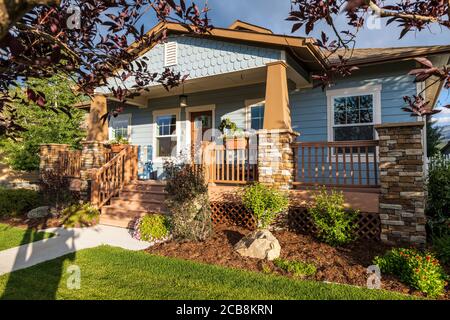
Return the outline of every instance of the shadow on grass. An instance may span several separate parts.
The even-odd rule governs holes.
[[[65,261],[74,261],[76,256],[74,241],[74,230],[67,230],[62,234],[42,241],[32,242],[36,231],[42,229],[46,228],[48,222],[44,219],[37,224],[35,221],[33,223],[29,223],[16,254],[13,266],[13,270],[17,270],[10,273],[6,284],[4,290],[0,295],[0,299],[15,300],[28,299],[21,294],[23,288],[29,287],[40,288],[39,293],[39,299],[48,300],[52,300],[56,299],[58,288],[62,278],[67,270],[63,270]],[[22,273],[20,269],[26,268],[47,259],[43,258],[52,250],[59,252],[69,252],[69,254],[64,255],[65,259],[55,259],[51,258],[52,267],[48,269],[53,273],[50,275],[46,275],[45,279],[41,279],[37,274],[34,280],[39,286],[32,286],[27,278],[23,277]]]

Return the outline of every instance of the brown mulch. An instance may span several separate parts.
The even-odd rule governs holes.
[[[282,230],[272,232],[279,241],[281,246],[281,258],[294,259],[312,263],[316,266],[317,272],[315,276],[309,279],[319,281],[323,281],[362,286],[366,287],[367,279],[367,266],[372,265],[373,258],[391,248],[378,242],[363,242],[337,248],[319,242],[311,236]],[[234,226],[222,226],[215,227],[215,234],[205,242],[178,242],[172,241],[156,245],[146,250],[148,253],[190,260],[199,262],[255,271],[263,273],[263,268],[269,266],[274,273],[286,275],[283,271],[279,269],[271,262],[263,262],[257,259],[242,257],[233,250],[233,246],[244,236],[250,232],[246,229]],[[383,275],[382,280],[382,289],[423,296],[420,292],[414,291],[391,276]],[[450,298],[447,291],[446,299]]]

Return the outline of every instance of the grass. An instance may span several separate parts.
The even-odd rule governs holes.
[[[52,233],[38,232],[34,230],[16,227],[8,226],[10,225],[0,223],[0,251],[15,247],[20,245],[37,241],[49,238],[55,236]]]
[[[411,297],[390,292],[310,281],[300,281],[281,276],[263,274],[152,255],[142,252],[133,252],[113,247],[104,246],[85,250],[0,277],[0,297],[4,299],[228,299],[232,300],[241,299],[411,299]],[[79,266],[81,277],[81,288],[77,290],[68,290],[67,285],[70,275],[66,269],[73,264]]]

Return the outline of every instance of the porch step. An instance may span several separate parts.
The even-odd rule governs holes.
[[[125,208],[128,210],[141,210],[153,212],[163,212],[167,211],[167,207],[165,206],[164,202],[153,199],[147,200],[136,200],[125,198],[114,198],[111,202],[111,206],[117,208]]]
[[[160,182],[152,181],[138,181],[124,187],[120,192],[118,197],[112,199],[110,205],[104,206],[101,211],[100,222],[101,224],[126,228],[132,228],[136,220],[137,219],[150,213],[167,213],[167,208],[164,202],[166,198],[166,193],[164,190],[165,184]]]

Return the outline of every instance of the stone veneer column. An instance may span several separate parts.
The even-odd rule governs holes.
[[[102,165],[106,163],[104,145],[102,142],[92,141],[82,142],[81,164],[80,181],[81,179],[80,188],[80,195],[82,200],[86,201],[90,201],[90,191],[92,176],[98,168],[102,167]]]
[[[55,171],[59,170],[60,160],[59,154],[61,151],[65,151],[69,150],[69,145],[65,144],[40,144],[40,163],[39,170],[41,174],[45,170],[50,170]]]
[[[426,194],[424,182],[424,147],[422,141],[423,122],[412,122],[408,123],[399,123],[385,124],[376,126],[379,135],[380,145],[380,175],[381,191],[379,209],[381,221],[381,241],[392,244],[405,244],[424,245],[426,241],[426,232],[425,228],[426,220],[424,209],[425,208]]]
[[[287,190],[291,189],[294,181],[295,170],[294,159],[294,153],[292,148],[292,144],[299,135],[291,130],[283,129],[263,130],[258,131],[258,181],[264,184],[271,185],[283,190]]]

